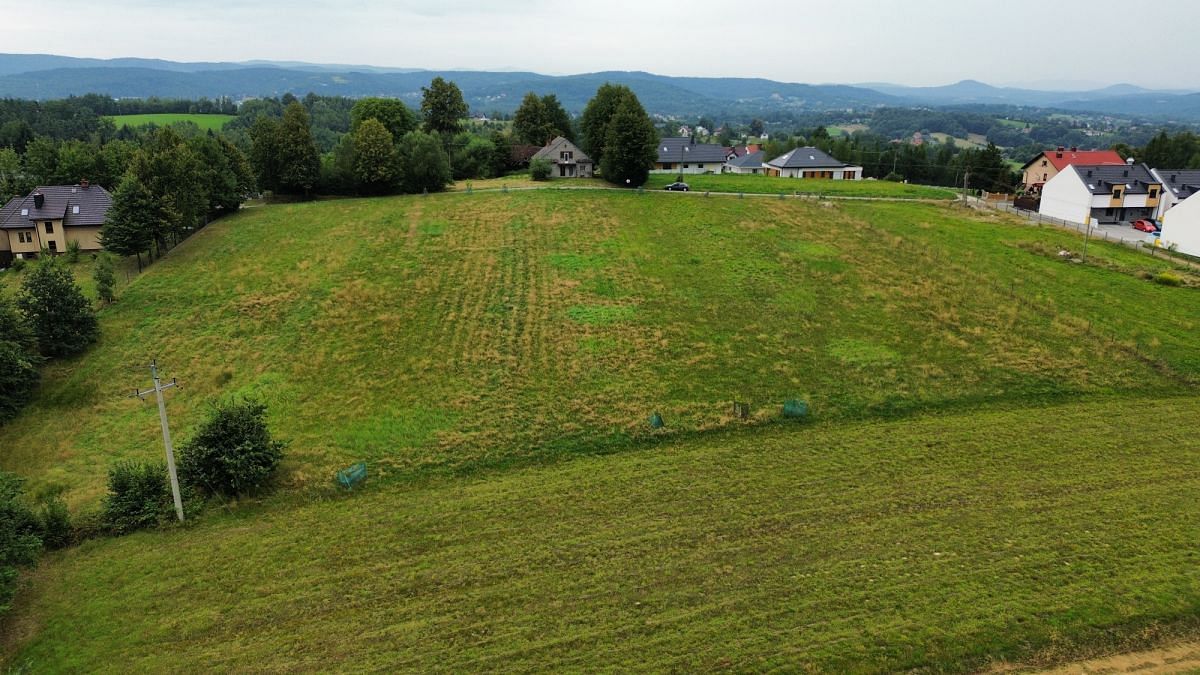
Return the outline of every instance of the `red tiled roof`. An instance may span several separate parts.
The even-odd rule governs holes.
[[[1090,150],[1086,151],[1074,150],[1047,150],[1025,166],[1030,165],[1044,157],[1060,172],[1070,165],[1122,165],[1126,162],[1116,151],[1108,150]]]

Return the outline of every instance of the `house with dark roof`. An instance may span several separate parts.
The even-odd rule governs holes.
[[[763,160],[765,156],[763,151],[760,150],[747,154],[736,156],[725,163],[723,172],[735,174],[752,174],[759,175],[764,174],[765,169]]]
[[[672,137],[661,139],[658,145],[658,155],[652,173],[677,173],[690,174],[721,173],[728,157],[727,149],[722,145],[697,143],[694,137]]]
[[[13,257],[35,258],[43,249],[53,254],[63,252],[73,243],[82,251],[96,251],[102,248],[99,235],[112,203],[112,195],[101,186],[91,185],[85,180],[78,185],[41,186],[26,196],[13,198],[0,211],[0,263],[7,265]]]
[[[1070,165],[1043,186],[1039,212],[1047,216],[1077,223],[1119,223],[1154,217],[1159,206],[1163,190],[1162,183],[1146,165],[1130,162],[1120,165]]]
[[[589,178],[594,175],[594,162],[580,148],[564,137],[560,136],[555,138],[533,155],[531,160],[544,159],[553,165],[551,177],[582,177]]]
[[[767,175],[794,178],[807,178],[841,180],[860,180],[863,175],[863,168],[841,162],[824,152],[814,147],[801,147],[792,150],[766,163],[765,168]]]
[[[1152,169],[1152,173],[1163,185],[1162,197],[1160,201],[1157,217],[1162,218],[1176,205],[1189,199],[1193,195],[1200,191],[1200,170]]]
[[[1074,147],[1068,149],[1060,146],[1054,150],[1047,150],[1032,159],[1022,167],[1023,181],[1026,194],[1037,194],[1044,185],[1069,166],[1074,165],[1109,165],[1120,166],[1125,164],[1125,160],[1116,152],[1111,150],[1088,150],[1082,151]]]

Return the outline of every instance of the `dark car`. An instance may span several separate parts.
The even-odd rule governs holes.
[[[1139,219],[1132,224],[1132,227],[1136,230],[1144,232],[1156,232],[1160,229],[1156,221],[1149,219]]]
[[[666,186],[664,189],[668,191],[690,191],[690,187],[686,182],[677,181]]]

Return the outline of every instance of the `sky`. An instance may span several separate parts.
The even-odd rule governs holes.
[[[0,0],[2,51],[104,58],[131,56],[186,61],[286,60],[431,69],[526,70],[548,74],[569,74],[610,70],[642,70],[665,75],[755,77],[801,83],[894,83],[924,86],[974,79],[992,83],[1067,88],[1126,83],[1159,88],[1200,89],[1200,41],[1191,36],[1200,21],[1200,1],[1162,0],[1142,4],[1113,0],[792,0],[655,2],[646,0],[439,0],[36,0]]]

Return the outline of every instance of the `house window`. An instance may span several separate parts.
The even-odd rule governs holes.
[[[1043,173],[1043,182],[1046,182],[1048,179],[1048,173]]]
[[[53,227],[53,222],[48,221],[44,223],[45,231],[48,234],[53,234],[54,230]]]
[[[673,169],[673,164],[671,163],[663,163],[663,166],[662,164],[664,170],[669,170]]]
[[[52,239],[48,241],[48,247],[51,252],[57,252],[57,242]]]
[[[684,164],[683,163],[682,168],[686,169],[690,168],[690,165],[688,164]]]
[[[1105,211],[1105,215],[1108,217],[1112,217],[1116,214],[1113,208],[1107,208]]]
[[[1046,167],[1048,165],[1048,161],[1047,160],[1043,160],[1041,164],[1042,167]]]
[[[573,160],[573,152],[569,151],[560,152],[560,160],[568,162]]]
[[[1159,196],[1159,189],[1155,187],[1156,188],[1150,188],[1148,198],[1151,199],[1157,199]]]
[[[1113,194],[1113,199],[1118,200],[1122,199],[1123,195],[1123,191],[1120,189],[1114,189]]]

